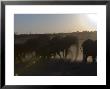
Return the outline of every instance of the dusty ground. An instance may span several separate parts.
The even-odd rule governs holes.
[[[63,58],[62,60],[58,60],[54,59],[56,60],[43,60],[38,62],[40,63],[38,63],[34,61],[33,60],[32,65],[28,66],[25,66],[25,68],[23,64],[23,66],[18,66],[18,69],[16,65],[15,69],[16,67],[16,70],[20,70],[15,72],[17,73],[14,75],[29,76],[96,76],[97,74],[97,63],[89,63],[75,62],[71,63],[70,61],[63,61]],[[24,67],[24,69],[22,68]]]

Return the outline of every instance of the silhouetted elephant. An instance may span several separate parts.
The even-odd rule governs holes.
[[[50,36],[48,35],[42,35],[37,38],[27,40],[26,44],[28,45],[27,49],[29,50],[29,48],[31,53],[32,51],[35,52],[36,56],[36,58],[42,57],[40,58],[46,58],[49,54],[48,46],[49,48],[48,44],[49,46]]]
[[[56,53],[58,56],[59,54],[60,59],[61,57],[60,51],[61,52],[63,52],[61,51],[65,49],[62,49],[62,41],[61,43],[62,39],[61,40],[62,37],[57,35],[51,39],[50,42],[50,47],[49,47],[51,51],[51,52],[55,58]]]
[[[90,39],[89,39],[85,41],[84,41],[82,45],[83,51],[83,62],[87,62],[87,60],[88,56],[92,56],[93,62],[97,61],[96,60],[97,54],[97,41],[98,40],[94,41]]]
[[[41,34],[35,38],[31,38],[27,40],[24,44],[15,44],[15,57],[17,57],[17,58],[22,60],[23,57],[25,57],[25,55],[29,54],[27,53],[32,54],[34,52],[36,56],[37,59],[41,58],[44,59],[48,59],[52,57],[53,55],[54,59],[56,55],[59,55],[61,59],[61,51],[63,54],[63,58],[66,58],[68,53],[69,48],[73,45],[75,45],[77,49],[76,56],[75,60],[77,58],[78,52],[78,41],[77,37],[68,35],[64,37],[60,35],[55,35],[52,37],[51,35],[47,34]],[[71,54],[73,54],[72,51]]]
[[[67,57],[68,53],[70,47],[74,45],[75,47],[76,45],[76,54],[75,61],[77,59],[78,53],[79,44],[78,39],[77,37],[70,35],[65,36],[62,40],[62,46],[64,49],[65,53],[64,57],[65,55],[65,59]],[[71,54],[73,57],[73,52],[71,50]]]
[[[53,37],[52,41],[51,39],[51,46],[53,53],[55,53],[59,55],[61,59],[61,55],[60,52],[64,53],[63,54],[63,58],[66,58],[70,47],[73,45],[75,45],[77,50],[76,51],[76,55],[75,60],[77,58],[78,52],[78,41],[77,37],[68,35],[64,37],[60,36],[57,36]],[[71,54],[73,54],[72,51]]]

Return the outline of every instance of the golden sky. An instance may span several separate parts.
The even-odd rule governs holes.
[[[14,19],[14,29],[16,33],[20,34],[29,33],[34,33],[32,34],[38,33],[42,33],[40,34],[47,33],[68,33],[76,31],[96,31],[97,29],[97,16],[94,12],[92,15],[92,13],[90,14],[15,14]]]

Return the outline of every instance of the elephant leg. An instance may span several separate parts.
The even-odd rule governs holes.
[[[85,54],[83,54],[83,62],[86,63],[87,61],[87,55]]]
[[[74,52],[70,51],[72,59],[74,57],[73,53]],[[76,58],[73,59],[76,60]]]
[[[66,58],[66,53],[64,49],[63,54],[63,58],[67,59]]]
[[[61,60],[61,56],[60,53],[56,53],[59,55],[59,56]]]
[[[63,58],[65,58],[65,52],[63,50],[62,54],[63,52]]]
[[[65,58],[67,58],[68,52],[67,48],[66,50],[65,48]]]
[[[59,53],[60,58],[61,60],[61,55]]]
[[[57,55],[60,57],[61,60],[61,56],[60,51],[57,51],[56,54]]]
[[[83,54],[83,63],[85,60],[85,54]]]
[[[84,62],[87,63],[87,56],[85,54],[85,57]]]
[[[77,60],[79,53],[79,42],[77,42],[76,45],[76,55],[75,60]]]

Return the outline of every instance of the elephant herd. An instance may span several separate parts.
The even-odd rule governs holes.
[[[68,54],[69,48],[73,45],[75,46],[77,50],[76,54],[76,58],[77,58],[78,52],[78,38],[74,36],[70,35],[64,36],[56,35],[52,36],[48,35],[44,34],[46,35],[41,35],[40,37],[40,34],[37,38],[29,39],[23,44],[15,44],[14,47],[15,52],[14,50],[15,59],[18,58],[22,63],[22,58],[26,56],[27,53],[31,53],[30,54],[34,52],[35,52],[35,55],[37,59],[42,59],[40,58],[44,59],[55,58],[57,54],[60,58],[61,58],[63,54],[63,58],[66,58]],[[62,55],[61,53],[62,51]]]
[[[34,51],[36,59],[45,59],[56,58],[56,55],[58,55],[60,59],[61,58],[66,59],[69,52],[72,54],[74,53],[68,49],[70,48],[70,47],[74,45],[76,47],[75,58],[76,60],[78,56],[79,46],[79,41],[77,37],[72,35],[61,36],[56,34],[56,35],[51,36],[51,35],[46,34],[44,35],[39,35],[39,36],[35,38],[29,39],[23,44],[14,44],[14,53],[15,59],[17,59],[15,58],[20,59],[18,60],[22,62],[22,58],[26,58],[24,57],[28,54],[32,54]],[[87,40],[82,43],[83,61],[85,62],[87,61],[87,57],[90,56],[92,56],[93,60],[94,63],[97,56],[97,41],[98,40],[94,41],[90,39]]]

